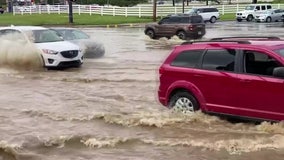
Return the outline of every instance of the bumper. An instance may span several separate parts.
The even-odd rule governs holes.
[[[43,60],[45,65],[45,67],[69,67],[67,66],[73,67],[73,66],[75,67],[78,63],[82,64],[83,62],[83,54],[80,52],[76,57],[72,58],[65,58],[59,54],[57,54],[55,55],[42,53]]]
[[[166,97],[164,96],[162,91],[160,90],[159,89],[158,94],[159,101],[162,105],[167,106],[168,105],[167,102]]]
[[[245,16],[237,16],[236,19],[239,20],[246,20],[248,18]]]
[[[256,18],[255,21],[258,22],[265,22],[267,20],[263,18]]]

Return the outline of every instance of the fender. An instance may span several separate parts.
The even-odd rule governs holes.
[[[205,98],[204,97],[200,90],[199,90],[197,86],[194,85],[194,84],[184,80],[180,80],[173,83],[169,86],[167,91],[166,94],[166,102],[169,102],[169,99],[172,92],[177,89],[184,89],[188,91],[193,94],[193,95],[197,100],[199,102],[200,108],[203,111],[207,111]]]

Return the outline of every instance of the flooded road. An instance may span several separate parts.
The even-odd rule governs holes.
[[[184,159],[197,160],[282,160],[284,151],[284,123],[278,123],[274,124],[264,123],[256,125],[251,123],[233,123],[211,116],[200,113],[189,115],[174,113],[159,104],[157,99],[158,77],[158,68],[174,46],[183,42],[177,38],[152,40],[145,36],[143,32],[144,28],[126,28],[81,28],[95,39],[103,43],[106,50],[105,57],[97,59],[86,59],[82,67],[60,71],[42,69],[36,65],[26,67],[25,63],[20,63],[16,68],[6,63],[0,69],[0,86],[1,90],[0,101],[0,160],[111,160],[115,159],[148,160],[180,160]],[[261,35],[278,36],[284,38],[284,28],[281,23],[261,24],[254,24],[230,22],[220,23],[214,24],[207,24],[207,33],[203,39],[219,36]],[[9,53],[4,55],[9,58]],[[20,57],[17,61],[23,61]]]

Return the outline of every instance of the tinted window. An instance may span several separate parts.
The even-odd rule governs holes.
[[[205,8],[204,7],[203,12],[217,12],[219,11],[215,8]]]
[[[271,9],[273,7],[269,5],[268,4],[267,9]]]
[[[170,21],[169,17],[166,17],[160,20],[161,25],[162,24],[170,23],[168,22]]]
[[[180,23],[180,22],[182,18],[180,17],[170,17],[169,22],[172,23]]]
[[[256,6],[255,8],[256,10],[260,10],[260,6]]]
[[[267,75],[272,76],[273,72],[273,70],[276,66],[277,67],[283,66],[277,60],[267,55],[267,54],[255,51],[245,50],[244,53],[244,72],[247,73],[262,75]]]
[[[266,10],[266,6],[261,6],[262,11],[263,10]]]
[[[189,19],[191,19],[191,23],[202,23],[203,22],[203,18],[200,16],[193,16]]]
[[[187,51],[184,51],[179,54],[173,61],[171,64],[172,66],[187,67],[196,67],[198,64],[202,55],[203,51],[204,50],[191,50]]]
[[[189,17],[182,17],[180,23],[189,23]]]
[[[219,50],[208,50],[205,55],[203,59],[202,68],[210,70],[219,70],[234,71],[234,66],[236,51],[231,49],[221,49]]]
[[[284,57],[284,48],[279,49],[275,50],[275,52],[279,54],[283,57]]]

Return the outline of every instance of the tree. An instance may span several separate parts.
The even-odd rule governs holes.
[[[257,2],[257,0],[252,0],[252,3],[256,4]]]

